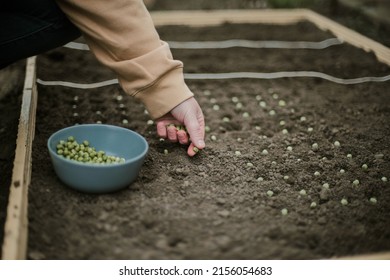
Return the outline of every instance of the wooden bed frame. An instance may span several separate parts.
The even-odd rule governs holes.
[[[35,57],[27,59],[27,67],[19,125],[16,149],[10,191],[2,252],[2,259],[26,259],[27,255],[28,225],[28,189],[31,178],[31,165],[32,143],[34,137],[35,123],[35,117],[37,102],[36,73]],[[163,11],[150,13],[156,26],[167,25],[214,26],[227,22],[236,23],[290,24],[296,23],[300,21],[307,21],[311,22],[321,29],[329,31],[339,39],[349,43],[368,52],[374,52],[379,61],[390,65],[390,49],[373,40],[366,37],[331,20],[312,11],[304,9],[297,9],[293,10],[226,10],[204,11]],[[342,257],[337,259],[362,259],[366,260],[379,259],[390,259],[390,252],[377,253]]]

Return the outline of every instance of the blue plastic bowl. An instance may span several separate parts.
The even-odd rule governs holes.
[[[148,151],[148,143],[141,135],[131,130],[111,125],[93,124],[78,125],[62,129],[51,135],[47,143],[49,152],[53,165],[55,171],[60,180],[68,186],[78,191],[90,193],[107,193],[117,191],[130,185],[137,177]],[[104,150],[106,154],[120,157],[125,159],[124,163],[102,165],[90,163],[82,163],[64,158],[56,154],[56,146],[60,140],[66,140],[69,136],[73,136],[79,143],[85,140],[89,141],[90,145],[96,148],[96,150]]]

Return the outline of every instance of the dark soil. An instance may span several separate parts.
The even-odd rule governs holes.
[[[159,140],[142,104],[125,95],[117,85],[91,90],[38,86],[39,95],[36,131],[33,149],[33,169],[29,209],[29,258],[36,259],[316,259],[385,251],[390,251],[390,183],[382,181],[382,177],[390,177],[389,145],[390,141],[390,107],[389,82],[341,85],[319,79],[307,78],[284,78],[271,80],[256,80],[252,79],[187,81],[202,107],[210,130],[207,134],[207,148],[194,158],[187,157],[185,147]],[[144,135],[150,144],[149,153],[137,181],[123,191],[105,195],[92,195],[76,192],[62,184],[55,175],[46,150],[46,140],[56,130],[78,123],[94,123],[98,121],[130,128]],[[378,62],[374,55],[344,44],[323,50],[281,50],[236,48],[220,50],[173,50],[174,56],[184,62],[186,73],[254,71],[265,72],[303,70],[319,71],[342,78],[389,75],[389,67]],[[158,29],[163,40],[217,40],[230,39],[319,41],[334,36],[316,29],[312,24],[303,23],[289,26],[243,25],[226,25],[208,28],[166,27]],[[89,83],[115,78],[113,74],[98,64],[89,52],[60,48],[38,57],[38,77],[44,80],[60,80]],[[231,100],[236,96],[242,107]],[[341,205],[341,199],[347,199],[348,205]],[[311,148],[314,143],[318,144],[318,151]],[[359,180],[360,185],[353,185],[353,180]],[[341,142],[340,148],[334,145],[335,141]],[[266,107],[258,106],[264,100]],[[280,213],[285,207],[287,215]],[[266,195],[271,189],[273,196]],[[299,193],[304,188],[306,195]],[[370,202],[375,197],[378,203]]]
[[[180,1],[172,0],[156,1],[150,0],[153,4],[149,6],[151,10],[207,10],[230,9],[253,9],[276,8],[304,8],[312,10],[333,20],[364,35],[387,46],[390,46],[390,26],[384,22],[369,16],[365,15],[360,11],[342,4],[342,2],[337,0],[329,0],[325,1],[319,0],[297,1],[249,0],[210,0]],[[386,6],[385,1],[369,0],[365,0],[365,6],[369,7],[370,5]]]

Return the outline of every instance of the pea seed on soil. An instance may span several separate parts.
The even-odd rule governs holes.
[[[33,154],[32,182],[30,188],[28,257],[34,259],[316,259],[390,251],[390,186],[387,180],[389,176],[390,110],[389,82],[342,85],[315,78],[284,78],[271,80],[240,79],[220,80],[186,80],[204,111],[207,126],[206,147],[193,158],[187,156],[185,146],[160,140],[142,104],[123,93],[117,84],[91,90],[38,86],[39,98]],[[63,185],[55,175],[45,147],[46,140],[53,132],[76,123],[93,123],[97,122],[117,125],[132,129],[142,134],[149,142],[150,150],[137,180],[123,191],[107,195],[89,195],[76,192]],[[221,50],[173,50],[173,55],[184,62],[186,73],[255,71],[264,72],[306,70],[319,71],[342,78],[389,75],[389,67],[377,61],[374,55],[344,43],[323,50],[253,49],[233,48]],[[224,40],[231,39],[320,41],[334,36],[319,30],[314,25],[304,22],[294,25],[282,26],[227,24],[215,27],[197,28],[168,26],[159,28],[162,40]],[[38,77],[44,80],[64,80],[82,83],[90,83],[114,78],[112,73],[97,63],[91,53],[59,48],[38,57]]]

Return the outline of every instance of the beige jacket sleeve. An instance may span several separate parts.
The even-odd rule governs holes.
[[[118,79],[124,91],[142,101],[153,119],[160,117],[185,100],[193,96],[193,94],[184,82],[182,62],[173,59],[171,52],[167,43],[161,41],[150,16],[142,0],[57,0],[59,5],[69,18],[82,32],[91,50],[100,62],[110,68],[118,75]]]

